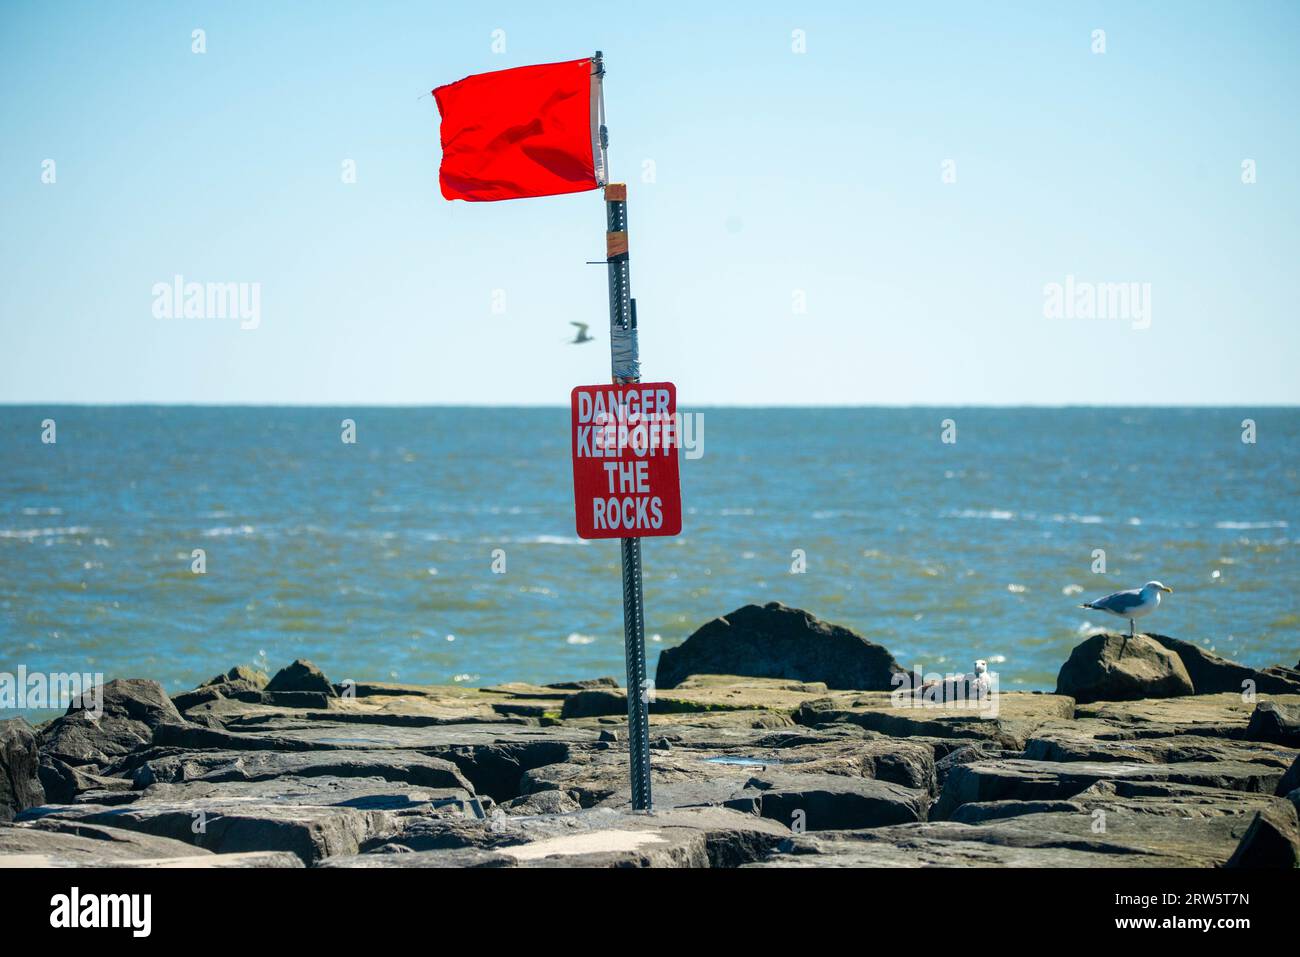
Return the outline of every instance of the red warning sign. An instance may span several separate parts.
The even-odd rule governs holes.
[[[670,382],[580,386],[571,391],[572,445],[577,534],[584,539],[672,536],[681,533],[681,507],[675,386]]]

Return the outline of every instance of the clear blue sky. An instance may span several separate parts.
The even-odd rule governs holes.
[[[1300,242],[1299,3],[746,3],[725,14],[706,4],[23,3],[0,6],[1,201],[0,402],[397,403],[566,403],[570,387],[608,376],[604,270],[582,263],[603,256],[603,209],[599,193],[491,204],[448,203],[439,196],[437,111],[428,89],[472,73],[606,52],[613,175],[631,184],[632,269],[647,377],[676,380],[683,404],[1295,404],[1300,397]],[[152,287],[178,273],[193,281],[261,283],[261,325],[154,319]],[[1151,283],[1151,325],[1043,317],[1044,284],[1076,280]],[[600,340],[580,348],[563,344],[572,319],[591,322]],[[1258,183],[1242,185],[1241,161],[1256,160]],[[207,53],[191,53],[193,29],[206,30]],[[343,160],[356,160],[357,184],[341,183]],[[1106,53],[1091,53],[1093,29],[1106,30]],[[56,184],[41,183],[43,160],[56,160]],[[806,31],[807,53],[791,52],[793,29]],[[505,290],[506,314],[491,313],[493,289]],[[792,314],[793,290],[805,291],[807,314]],[[940,181],[944,160],[956,161],[957,183]],[[654,160],[658,182],[641,182],[643,160]],[[506,53],[492,53],[493,30],[505,30]]]

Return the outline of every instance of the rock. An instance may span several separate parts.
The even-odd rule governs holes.
[[[454,763],[417,752],[396,750],[370,751],[337,750],[287,753],[268,751],[239,752],[225,751],[183,752],[146,761],[135,770],[132,780],[134,788],[143,789],[157,783],[255,781],[310,777],[360,777],[433,788],[458,788],[472,794],[474,789]]]
[[[503,803],[502,808],[508,815],[565,814],[580,810],[582,806],[566,793],[556,790],[548,790],[522,796]]]
[[[1100,781],[1151,782],[1198,785],[1257,794],[1272,795],[1284,772],[1268,765],[1232,761],[1192,762],[1169,764],[1128,764],[1120,762],[1056,762],[1013,759],[965,764],[953,767],[930,817],[937,820],[948,819],[958,807],[966,803],[1005,800],[1068,800]]]
[[[1287,771],[1279,783],[1276,792],[1279,795],[1285,795],[1300,787],[1300,756],[1298,756]]]
[[[1300,694],[1300,672],[1277,666],[1260,671],[1226,659],[1191,642],[1156,634],[1147,636],[1178,655],[1186,669],[1197,694],[1232,692],[1240,694],[1246,688],[1246,682],[1252,682],[1256,692],[1267,694]]]
[[[954,822],[968,824],[977,824],[992,820],[1014,817],[1027,814],[1062,813],[1085,813],[1086,809],[1083,804],[1067,801],[1034,801],[1003,800],[986,802],[963,804],[954,811],[950,819]]]
[[[39,773],[39,757],[36,733],[24,718],[0,720],[0,822],[10,821],[21,810],[42,804],[46,800]]]
[[[827,693],[824,683],[803,683],[786,680],[725,675],[694,675],[685,679],[672,690],[655,689],[647,705],[651,715],[668,715],[769,710],[784,716],[793,713],[797,707]],[[626,693],[623,689],[603,687],[572,692],[564,699],[559,716],[568,721],[590,717],[626,717],[628,709]],[[695,721],[694,717],[681,720]]]
[[[797,830],[801,827],[810,830],[835,830],[874,827],[923,820],[929,803],[929,794],[883,781],[840,775],[774,771],[752,777],[746,782],[744,791],[729,800],[725,806],[758,814]]]
[[[0,828],[0,867],[125,867],[244,868],[248,867],[301,868],[303,863],[296,855],[280,852],[254,852],[218,855],[179,841],[100,825],[77,824],[67,827],[46,827],[43,822]]]
[[[824,682],[803,682],[786,679],[764,678],[746,676],[697,674],[687,677],[670,690],[655,689],[650,702],[650,713],[659,715],[764,709],[789,715],[803,704],[826,695],[828,690]]]
[[[996,746],[1018,750],[1024,747],[1025,738],[1043,724],[1072,718],[1075,708],[1074,699],[1066,696],[1002,691],[982,710],[970,706],[960,707],[947,703],[939,707],[907,697],[881,692],[833,695],[803,703],[794,713],[794,720],[801,725],[820,727],[835,723],[849,723],[888,735],[982,740]]]
[[[226,697],[218,687],[201,687],[191,691],[170,696],[174,705],[181,713],[199,705]]]
[[[253,690],[261,690],[266,688],[269,680],[267,675],[259,670],[247,666],[237,665],[224,674],[218,675],[201,685],[200,688],[228,686],[236,686]]]
[[[1300,668],[1292,668],[1280,665],[1272,665],[1259,670],[1256,676],[1256,691],[1261,693],[1278,694],[1293,694],[1300,693]]]
[[[264,690],[268,692],[316,692],[331,698],[338,697],[334,687],[316,665],[304,659],[298,659],[279,671],[266,685]]]
[[[114,866],[132,860],[152,860],[190,858],[211,854],[184,842],[108,826],[65,822],[37,822],[0,827],[0,866]]]
[[[104,765],[151,743],[157,729],[184,724],[184,720],[158,682],[144,679],[116,679],[85,693],[70,706],[66,714],[45,726],[41,733],[41,751],[71,765]]]
[[[1109,701],[1169,697],[1194,694],[1193,684],[1179,656],[1145,635],[1128,636],[1113,634],[1097,634],[1075,647],[1061,668],[1057,680],[1057,694],[1070,695],[1080,704],[1103,700]]]
[[[100,686],[102,698],[102,712],[105,717],[114,717],[143,723],[152,730],[163,724],[182,722],[181,716],[159,683],[146,679],[115,679]],[[67,713],[71,715],[87,710],[93,710],[97,705],[97,692],[88,692],[72,703]]]
[[[1256,762],[1285,770],[1296,758],[1296,750],[1273,745],[1222,737],[1208,737],[1192,734],[1181,734],[1140,737],[1109,725],[1092,722],[1080,721],[1045,727],[1027,742],[1022,756],[1028,760],[1051,761],[1110,761],[1149,763],[1211,762],[1218,761]]]
[[[336,696],[317,691],[265,691],[256,694],[254,701],[277,707],[324,710],[330,707]]]
[[[923,796],[926,804],[934,787],[934,757],[930,745],[871,736],[852,735],[811,737],[806,733],[750,733],[682,734],[670,751],[652,753],[651,776],[655,807],[665,808],[703,805],[743,807],[757,813],[760,803],[751,779],[766,774],[775,787],[775,775],[782,775],[782,787],[788,790],[806,783],[811,788],[824,778],[841,787],[852,789],[865,780],[891,784]],[[626,751],[609,752],[582,750],[573,752],[567,761],[541,766],[524,773],[521,787],[525,794],[559,790],[584,807],[626,807],[631,803]],[[862,784],[862,791],[874,795],[889,791]],[[781,799],[774,795],[768,806],[777,808]]]
[[[1024,811],[1026,802],[968,805],[961,811],[971,822],[931,821],[860,831],[843,831],[794,837],[767,861],[770,866],[846,865],[865,866],[925,866],[1218,867],[1230,858],[1257,811],[1277,812],[1281,802],[1273,796],[1157,782],[1133,785],[1123,781],[1103,781],[1067,802],[1052,802],[1053,810],[1005,815],[1004,810]],[[810,854],[818,855],[810,862],[797,859]]]
[[[113,806],[87,804],[29,809],[18,816],[18,822],[37,821],[44,827],[56,822],[109,826],[183,841],[216,853],[260,851],[289,851],[309,865],[334,854],[356,854],[365,842],[379,840],[394,832],[403,817],[474,812],[474,797],[460,789],[425,789],[368,778],[312,777],[249,782],[157,784],[140,793],[134,802]]]
[[[935,762],[936,784],[936,792],[943,787],[952,768],[959,765],[982,761],[1016,758],[1024,756],[1019,751],[999,749],[989,744],[981,744],[966,745],[956,749]]]
[[[1300,749],[1300,707],[1294,707],[1275,701],[1266,701],[1258,704],[1251,716],[1244,736],[1249,740],[1267,742]]]
[[[42,730],[41,750],[43,754],[75,766],[102,766],[150,744],[153,738],[153,731],[141,722],[106,716],[96,722],[84,711],[58,718]]]
[[[630,808],[631,796],[626,752],[596,751],[571,755],[568,761],[539,766],[524,773],[520,785],[523,795],[549,791],[560,791],[584,808],[603,807]],[[753,768],[708,764],[702,756],[670,753],[653,756],[651,764],[651,780],[654,805],[659,808],[705,805],[720,806],[742,789]]]
[[[113,865],[118,867],[137,868],[154,868],[255,869],[283,869],[304,868],[304,864],[298,855],[288,852],[255,852],[227,853],[156,860],[140,860],[126,861]]]
[[[888,690],[893,687],[892,676],[902,671],[887,650],[848,629],[822,621],[806,611],[771,602],[763,606],[748,605],[703,625],[680,646],[663,650],[658,661],[655,684],[657,689],[672,689],[692,674],[725,674],[824,682],[830,689]]]
[[[131,781],[123,778],[96,774],[86,768],[90,766],[76,766],[70,765],[49,754],[41,756],[39,775],[45,794],[44,801],[38,803],[68,804],[73,802],[81,795],[93,792],[106,792],[130,790]]]
[[[505,868],[517,866],[516,860],[493,850],[470,848],[415,850],[394,851],[390,846],[360,854],[335,857],[322,862],[319,866],[328,869],[342,868],[349,869],[387,869],[396,868],[409,869],[428,868],[449,869]]]
[[[628,703],[626,693],[618,689],[603,689],[582,690],[565,698],[560,715],[565,719],[600,716],[628,715]]]
[[[462,831],[463,845],[401,853],[368,853],[326,860],[324,867],[340,867],[733,867],[759,859],[790,835],[787,829],[772,821],[724,808],[700,807],[636,812],[601,809],[576,812],[559,818],[514,817],[502,820],[497,837],[487,844],[479,843],[480,835]]]
[[[1241,738],[1256,704],[1237,693],[1221,694],[1082,704],[1076,708],[1076,727],[1100,727],[1100,722],[1109,725],[1116,736],[1129,738],[1186,735],[1223,738]],[[1300,706],[1300,695],[1274,696],[1271,700],[1292,706]]]
[[[1293,870],[1300,865],[1300,833],[1295,808],[1287,806],[1285,810],[1264,810],[1257,812],[1241,842],[1225,866],[1231,868],[1264,868]]]
[[[521,775],[530,768],[567,761],[573,747],[594,745],[598,734],[592,730],[484,723],[416,725],[352,722],[344,712],[295,715],[272,710],[245,723],[230,722],[231,726],[250,730],[217,730],[191,725],[162,727],[154,744],[180,750],[205,749],[236,751],[271,751],[292,752],[396,749],[413,750],[454,763],[479,793],[503,802],[519,795]],[[128,762],[114,768],[121,774],[135,770]]]
[[[548,684],[544,687],[552,689],[578,691],[605,688],[619,688],[618,680],[613,677],[598,677],[598,678]]]
[[[947,825],[926,823],[861,831],[815,832],[793,837],[782,844],[777,852],[751,867],[843,867],[861,868],[930,867],[965,868],[977,867],[1094,868],[1172,867],[1184,863],[1178,858],[1136,853],[1097,842],[1080,841],[1072,835],[1043,830],[1041,815],[1025,816],[1024,820],[1036,820],[1036,833],[1023,840],[989,826]]]
[[[836,746],[825,745],[803,748],[791,747],[783,753],[791,763],[785,766],[793,770],[821,771],[867,777],[932,794],[938,794],[937,771],[934,747],[924,743],[901,741],[881,736],[871,738],[859,743]],[[807,760],[800,761],[806,754]]]
[[[1237,692],[1077,704],[1070,696],[1006,692],[976,706],[898,700],[888,691],[831,690],[823,681],[697,673],[657,693],[650,712],[655,813],[631,813],[623,693],[613,680],[503,685],[493,689],[346,682],[340,698],[319,690],[271,690],[234,671],[181,696],[184,718],[150,688],[115,688],[99,721],[76,709],[36,731],[44,803],[18,811],[14,828],[46,832],[43,852],[28,835],[11,849],[36,863],[127,862],[135,866],[274,866],[277,861],[335,866],[913,866],[1221,866],[1234,856],[1259,812],[1258,848],[1273,846],[1300,795],[1300,750],[1282,742],[1300,695],[1272,695],[1261,709]],[[182,843],[155,855],[114,852],[123,834]]]

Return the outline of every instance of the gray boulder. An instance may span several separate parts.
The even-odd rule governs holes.
[[[1168,764],[1129,764],[1117,761],[1095,762],[1073,761],[1061,762],[1012,759],[1008,760],[981,761],[955,766],[950,771],[938,801],[929,816],[933,820],[948,820],[958,808],[967,803],[1009,800],[1028,801],[1070,800],[1099,782],[1112,782],[1193,785],[1272,796],[1284,772],[1275,766],[1235,761],[1187,762]]]
[[[1058,674],[1056,694],[1072,696],[1080,704],[1102,701],[1114,701],[1170,697],[1195,694],[1193,683],[1179,656],[1148,636],[1138,635],[1098,634],[1076,646]]]
[[[1300,789],[1300,757],[1297,757],[1293,762],[1283,777],[1277,788],[1276,793],[1280,796],[1286,796],[1296,789]]]
[[[356,854],[364,842],[385,838],[401,819],[420,815],[473,813],[476,802],[472,794],[460,789],[437,789],[390,783],[374,778],[338,778],[329,776],[258,781],[191,782],[153,785],[125,804],[85,803],[27,811],[16,818],[46,827],[75,827],[86,824],[129,830],[185,842],[220,854],[259,851],[288,851],[309,865],[332,854]]]
[[[954,823],[976,824],[1030,814],[1065,813],[1086,813],[1086,808],[1078,802],[1064,801],[1034,801],[1000,800],[996,801],[962,804],[951,814],[950,819]]]
[[[835,774],[787,773],[776,771],[754,776],[747,782],[744,790],[727,801],[724,806],[754,813],[797,830],[837,830],[876,827],[924,820],[930,801],[928,793],[884,781]]]
[[[261,704],[267,696],[264,691],[268,684],[268,677],[263,673],[250,667],[239,665],[222,674],[218,674],[191,691],[173,696],[172,701],[180,711],[184,712],[203,704],[227,698]],[[324,694],[317,694],[316,698],[324,700]]]
[[[735,867],[761,859],[791,834],[785,827],[773,821],[719,807],[657,809],[650,813],[608,809],[585,810],[554,817],[520,815],[499,817],[487,824],[472,822],[445,828],[441,841],[411,841],[406,833],[395,839],[410,850],[391,852],[392,844],[368,849],[368,853],[335,857],[322,863],[326,867],[412,868],[425,867]]]
[[[135,789],[143,789],[159,783],[181,783],[189,781],[202,781],[211,783],[272,781],[293,778],[326,777],[348,778],[361,777],[432,788],[459,788],[473,794],[473,788],[454,763],[414,751],[392,750],[340,750],[300,752],[253,751],[247,752],[214,750],[183,752],[157,757],[144,762],[134,771],[132,781]]]
[[[303,659],[297,659],[277,673],[264,688],[265,692],[316,692],[329,697],[338,697],[335,688],[321,670],[310,661]]]
[[[16,718],[0,721],[0,822],[9,821],[21,810],[43,804],[46,798],[39,778],[39,757],[35,732],[25,719]]]
[[[216,688],[222,690],[223,694],[228,690],[245,690],[260,691],[266,688],[269,680],[267,675],[262,672],[247,666],[240,665],[203,683],[199,688]]]
[[[153,729],[164,723],[178,723],[183,720],[169,697],[158,682],[147,679],[115,679],[102,685],[102,711],[104,716],[139,722]],[[67,715],[94,709],[99,704],[96,692],[87,692],[70,705]]]
[[[1265,701],[1257,705],[1250,718],[1245,734],[1248,740],[1272,743],[1294,748],[1300,747],[1300,708],[1293,707],[1273,701]]]
[[[66,714],[42,728],[40,751],[70,765],[107,764],[152,742],[154,734],[159,728],[181,724],[185,721],[158,682],[145,679],[116,679],[86,693],[72,703]]]
[[[1225,866],[1231,868],[1262,868],[1291,870],[1300,865],[1300,828],[1294,807],[1283,805],[1276,809],[1264,809],[1257,812],[1241,842]]]
[[[566,814],[581,810],[581,805],[567,793],[559,790],[547,790],[519,797],[504,803],[501,807],[507,815],[514,815]]]
[[[565,698],[561,710],[561,717],[565,719],[617,715],[626,715],[628,711],[628,703],[626,693],[616,688],[596,688],[582,690]]]
[[[1156,634],[1147,636],[1178,655],[1187,671],[1197,694],[1232,692],[1240,693],[1247,681],[1253,682],[1256,692],[1267,694],[1289,694],[1300,693],[1300,671],[1278,666],[1257,670],[1222,657],[1191,642]]]
[[[185,712],[192,708],[202,704],[221,699],[225,697],[219,687],[201,687],[192,691],[180,693],[172,696],[172,701],[179,712]]]
[[[129,790],[132,784],[128,779],[93,773],[90,765],[73,766],[47,753],[41,756],[39,771],[40,780],[45,793],[45,803],[58,804],[72,804],[79,795],[96,792]]]
[[[822,682],[832,690],[893,690],[892,677],[903,671],[888,651],[845,627],[825,622],[806,611],[771,602],[763,606],[749,605],[706,623],[679,646],[662,651],[656,671],[656,688],[667,689],[676,687],[689,676],[697,674],[723,674]]]
[[[602,688],[619,688],[617,678],[606,676],[592,679],[588,679],[551,683],[543,686],[550,689],[578,691]]]

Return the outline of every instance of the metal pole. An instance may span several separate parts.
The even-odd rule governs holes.
[[[641,544],[640,538],[623,538],[621,550],[629,731],[629,752],[632,804],[633,810],[650,810],[652,805],[649,748],[648,693],[646,674],[642,585]],[[607,223],[607,261],[609,293],[612,380],[615,385],[640,381],[635,302],[631,297],[628,247],[626,185],[610,183],[605,188]]]
[[[652,806],[649,748],[648,689],[646,677],[641,554],[640,538],[623,538],[621,542],[621,553],[628,710],[630,778],[633,810],[649,811]],[[617,385],[640,382],[640,373],[635,300],[631,299],[627,223],[627,184],[609,183],[603,188],[606,207],[606,258],[608,275],[612,382]],[[608,171],[608,135],[603,123],[597,131]],[[595,72],[602,83],[605,71],[602,52],[597,51],[593,61]],[[603,90],[600,112],[603,118]]]

